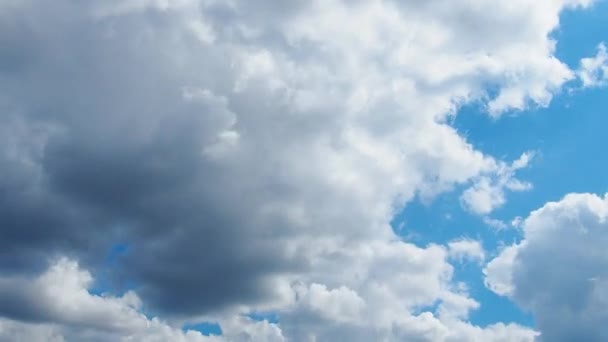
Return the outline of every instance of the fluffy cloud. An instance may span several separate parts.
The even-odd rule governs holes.
[[[500,255],[490,262],[485,270],[488,286],[497,293],[509,296],[517,303],[534,314],[543,341],[602,341],[608,338],[604,323],[608,318],[605,310],[608,292],[608,259],[605,252],[605,247],[608,240],[608,198],[589,194],[570,194],[558,202],[551,202],[534,212],[523,222],[524,238],[520,243],[505,248]]]
[[[0,341],[26,340],[31,341],[170,341],[199,342],[317,340],[349,339],[355,341],[366,341],[370,339],[393,340],[448,341],[476,340],[505,341],[532,341],[536,333],[529,329],[515,325],[495,324],[482,329],[462,321],[470,309],[474,309],[479,305],[460,290],[458,294],[446,288],[451,267],[437,259],[437,266],[443,267],[444,279],[436,279],[436,288],[422,289],[423,285],[434,281],[423,277],[435,277],[439,272],[432,269],[409,275],[420,278],[409,282],[399,273],[392,280],[386,276],[377,279],[389,280],[381,282],[364,276],[359,284],[352,282],[360,293],[343,286],[331,289],[324,285],[313,283],[309,286],[300,283],[294,286],[294,302],[282,310],[280,325],[239,316],[218,315],[222,336],[205,336],[197,331],[180,329],[181,320],[169,322],[147,317],[142,313],[142,304],[136,293],[128,292],[121,296],[91,294],[89,290],[93,282],[92,275],[73,261],[65,258],[56,261],[43,273],[34,277],[16,276],[0,278],[0,305],[5,311],[12,306],[12,319],[0,318]],[[402,314],[423,303],[428,303],[436,297],[443,297],[437,315],[427,312],[416,315]],[[418,258],[431,258],[445,255],[446,251],[438,247],[424,251],[411,246],[409,250],[395,251],[391,253],[421,253]],[[384,265],[385,271],[395,270],[399,265]],[[403,295],[417,293],[420,298],[408,298]],[[383,265],[373,264],[373,270],[382,269]],[[36,313],[36,316],[23,316],[18,313]],[[405,290],[399,286],[410,286]],[[416,262],[425,263],[422,259]],[[417,283],[420,288],[414,289]]]
[[[589,5],[590,1],[412,1],[293,1],[280,4],[270,1],[156,0],[79,2],[3,1],[0,10],[0,166],[4,173],[0,183],[0,270],[8,276],[2,280],[0,310],[5,331],[73,340],[73,326],[124,336],[149,333],[152,325],[159,335],[134,335],[136,340],[203,338],[142,316],[135,302],[171,321],[212,317],[221,322],[225,338],[250,340],[270,338],[451,340],[532,340],[534,331],[514,325],[497,324],[482,329],[466,323],[467,313],[479,305],[452,281],[448,248],[432,245],[422,248],[402,241],[390,228],[390,219],[417,194],[428,198],[461,184],[475,183],[463,197],[475,212],[486,213],[502,203],[503,189],[524,190],[528,185],[515,180],[513,172],[523,165],[522,158],[511,165],[475,150],[448,122],[462,104],[481,100],[495,117],[509,110],[546,105],[574,73],[553,56],[554,43],[549,37],[564,8]],[[86,291],[91,275],[104,274],[113,287],[134,283],[133,294],[120,297],[97,297]],[[281,313],[280,326],[247,321],[241,315],[259,309]],[[63,268],[69,286],[57,290],[51,277]],[[129,247],[108,266],[108,254],[117,243]],[[81,271],[71,260],[49,265],[49,261],[65,254],[90,271]],[[64,306],[51,305],[46,296],[61,296]],[[15,297],[28,305],[15,305]]]
[[[12,310],[9,314],[20,320],[0,319],[0,341],[107,341],[172,341],[195,342],[218,342],[227,340],[248,340],[264,341],[283,340],[277,327],[266,322],[254,322],[243,319],[233,319],[223,324],[225,336],[221,338],[214,336],[204,336],[200,332],[190,330],[184,331],[156,318],[149,319],[141,313],[141,302],[135,293],[128,292],[119,297],[108,295],[94,295],[89,292],[93,278],[89,272],[80,268],[76,262],[64,258],[54,262],[48,270],[36,277],[0,277],[0,302],[4,310]]]

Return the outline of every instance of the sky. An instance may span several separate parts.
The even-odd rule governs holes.
[[[603,0],[434,0],[305,1],[129,0],[80,1],[3,0],[0,6],[0,341],[236,341],[515,341],[528,342],[607,341],[608,316],[608,185],[604,130],[608,122],[608,2]]]

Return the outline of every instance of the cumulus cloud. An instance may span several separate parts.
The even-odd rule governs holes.
[[[524,238],[521,242],[507,247],[493,260],[487,266],[485,270],[487,286],[498,294],[509,296],[522,307],[533,313],[541,334],[540,341],[602,341],[608,338],[604,323],[608,318],[605,310],[608,291],[608,259],[605,255],[605,247],[608,240],[608,198],[589,194],[569,194],[560,201],[548,203],[528,216],[523,223]]]
[[[0,8],[0,166],[4,173],[0,181],[0,266],[3,276],[0,297],[3,333],[71,340],[94,329],[100,340],[208,339],[194,332],[182,332],[163,320],[148,319],[140,313],[145,307],[167,321],[215,317],[227,339],[404,340],[531,340],[536,333],[528,328],[503,323],[480,328],[467,323],[467,314],[479,304],[453,282],[449,254],[459,245],[419,247],[401,240],[390,228],[391,217],[417,195],[431,197],[462,184],[475,184],[462,197],[473,212],[488,213],[504,202],[504,190],[521,191],[530,187],[514,178],[514,172],[527,164],[527,156],[509,165],[477,150],[448,123],[463,103],[483,100],[491,116],[547,103],[574,73],[553,55],[555,42],[549,38],[563,9],[591,4],[591,0],[434,2],[406,1],[259,1],[167,0],[53,1],[2,1]],[[132,284],[129,295],[102,297],[87,292],[93,274],[104,274],[117,292]],[[280,325],[250,322],[242,316],[257,309],[281,313]],[[108,266],[108,254],[117,243],[129,247]],[[62,306],[50,302],[53,295],[64,299]],[[60,273],[68,286],[55,286]]]
[[[347,338],[358,342],[371,339],[441,341],[479,340],[484,335],[484,340],[501,341],[506,338],[510,341],[532,341],[536,333],[529,329],[515,325],[495,324],[483,329],[463,322],[460,318],[466,318],[469,310],[477,308],[478,303],[467,297],[463,290],[451,291],[446,287],[451,268],[439,259],[436,266],[444,268],[443,273],[433,269],[425,270],[423,274],[407,274],[421,279],[408,282],[400,273],[392,279],[386,276],[375,280],[365,278],[356,286],[365,299],[355,291],[344,286],[332,289],[315,282],[308,286],[301,283],[294,285],[294,302],[282,311],[280,325],[264,321],[255,321],[244,316],[218,315],[222,336],[206,336],[197,331],[180,329],[181,321],[164,321],[158,318],[149,318],[142,313],[142,304],[136,293],[128,292],[121,296],[105,294],[97,295],[90,292],[93,279],[90,273],[72,260],[63,258],[56,261],[43,273],[34,277],[10,276],[0,278],[0,306],[11,318],[0,318],[0,341],[26,340],[31,341],[163,341],[207,342],[246,341],[275,341],[316,339],[327,340]],[[437,297],[442,299],[437,315],[426,312],[419,315],[403,315],[404,308],[413,308]],[[428,252],[411,247],[391,253],[420,253],[419,258],[445,256],[446,251],[438,246]],[[381,271],[389,272],[399,265],[368,265]],[[419,298],[404,298],[404,294],[417,294]],[[424,285],[432,285],[436,281],[435,288],[423,289]],[[438,273],[444,275],[434,280],[423,277],[436,277]],[[426,263],[421,258],[418,263]],[[406,290],[400,286],[410,286]]]
[[[281,335],[277,327],[267,322],[254,322],[243,319],[227,321],[223,326],[226,335],[221,338],[216,336],[204,336],[199,331],[188,330],[184,331],[157,318],[147,318],[141,311],[141,301],[134,292],[128,292],[121,296],[103,295],[94,295],[89,292],[93,278],[87,270],[83,270],[75,261],[63,258],[56,261],[43,273],[33,278],[21,277],[0,277],[0,304],[4,311],[13,315],[15,319],[0,319],[0,341],[136,341],[220,342],[225,339],[242,340],[273,341],[280,341]]]

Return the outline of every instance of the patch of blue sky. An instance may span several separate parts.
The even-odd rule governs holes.
[[[182,326],[182,331],[192,330],[197,331],[206,336],[210,336],[213,335],[217,336],[222,335],[222,330],[219,324],[215,322],[201,322],[193,324],[186,324]]]
[[[279,314],[275,312],[253,312],[246,315],[246,317],[247,317],[254,321],[259,322],[266,321],[269,323],[278,324],[279,322]]]
[[[117,267],[118,267],[119,259],[130,251],[130,244],[123,242],[119,242],[110,246],[108,250],[103,264],[95,275],[95,281],[92,288],[88,289],[90,293],[96,295],[102,295],[107,293],[115,295],[122,295],[127,291],[135,288],[135,284],[129,280],[118,282],[115,276],[111,276]]]
[[[569,192],[590,192],[603,194],[608,191],[608,156],[606,152],[608,121],[608,88],[580,89],[580,84],[573,80],[564,91],[556,96],[548,108],[533,108],[523,113],[510,113],[496,120],[488,116],[480,104],[467,105],[461,109],[452,124],[462,134],[479,150],[507,161],[513,161],[526,151],[535,151],[536,155],[529,167],[518,171],[518,178],[532,183],[534,187],[529,192],[507,193],[507,203],[493,212],[490,216],[508,223],[517,216],[526,216],[549,201],[556,201]],[[393,226],[405,239],[422,246],[432,243],[444,244],[454,239],[465,237],[480,240],[491,258],[502,244],[507,244],[521,237],[516,229],[498,231],[487,226],[481,218],[463,210],[458,197],[467,186],[462,186],[449,193],[439,196],[426,205],[418,201],[411,203],[393,220]],[[608,42],[608,1],[600,1],[590,9],[565,11],[561,17],[560,28],[552,34],[557,41],[556,56],[573,70],[577,69],[581,58],[594,56],[599,42]],[[522,311],[508,299],[498,296],[485,288],[480,265],[471,263],[455,264],[455,280],[465,282],[469,288],[470,295],[481,303],[481,307],[470,315],[471,322],[483,326],[497,322],[513,322],[533,326],[532,315]]]

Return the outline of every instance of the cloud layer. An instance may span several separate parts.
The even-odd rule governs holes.
[[[463,103],[480,102],[495,118],[508,111],[548,105],[553,95],[577,75],[553,55],[555,42],[549,38],[563,9],[589,5],[590,1],[401,1],[293,1],[279,4],[269,1],[158,0],[81,2],[25,0],[0,3],[0,143],[1,192],[0,203],[0,316],[0,336],[10,338],[77,340],[83,337],[101,340],[196,340],[221,339],[179,330],[179,323],[207,320],[221,322],[224,340],[316,340],[531,341],[536,333],[530,329],[501,323],[482,328],[467,323],[468,312],[479,305],[452,276],[451,258],[483,258],[483,250],[470,242],[420,247],[404,241],[389,227],[392,216],[417,195],[427,199],[462,184],[473,186],[461,198],[474,213],[487,214],[505,201],[505,191],[522,191],[530,185],[515,178],[515,170],[527,166],[528,154],[513,163],[480,153],[448,123]],[[243,315],[260,311],[280,312],[280,323],[254,322]],[[125,295],[104,297],[90,294],[93,274],[99,282]]]

